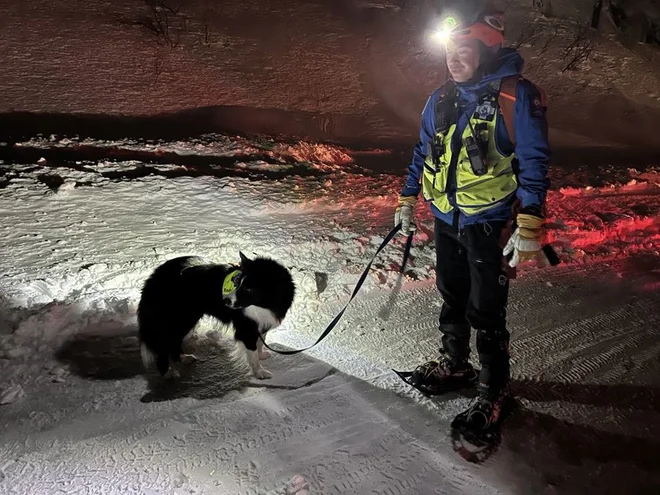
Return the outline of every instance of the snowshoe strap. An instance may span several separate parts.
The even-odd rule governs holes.
[[[415,371],[400,371],[393,369],[391,370],[403,381],[407,384],[426,396],[429,397],[446,394],[448,392],[445,390],[432,390],[424,386],[413,383],[411,379]]]

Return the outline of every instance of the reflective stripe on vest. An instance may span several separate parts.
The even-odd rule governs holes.
[[[473,173],[465,147],[461,146],[456,166],[455,202],[461,212],[467,215],[473,215],[493,208],[505,201],[516,191],[518,184],[513,168],[516,154],[506,157],[499,152],[496,143],[496,125],[501,116],[498,109],[491,121],[482,120],[473,113],[470,120],[474,129],[478,129],[483,143],[488,142],[486,162],[489,171],[484,175],[478,176]],[[433,154],[428,149],[422,177],[422,190],[425,201],[433,203],[442,213],[449,213],[453,208],[449,200],[448,188],[449,166],[452,156],[451,141],[457,125],[452,124],[446,133],[437,135],[436,142],[444,146],[444,152],[438,158],[437,163],[433,163]],[[466,125],[463,135],[463,141],[472,134],[470,126]]]

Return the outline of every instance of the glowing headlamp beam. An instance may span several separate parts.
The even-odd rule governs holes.
[[[451,41],[452,29],[443,28],[438,30],[434,30],[431,34],[431,39],[436,43],[440,44],[445,45]]]
[[[445,45],[451,41],[453,32],[458,26],[458,22],[456,18],[451,16],[444,19],[441,25],[436,29],[432,31],[431,35],[431,39],[436,43],[440,44]]]

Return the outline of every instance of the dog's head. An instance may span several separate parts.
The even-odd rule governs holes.
[[[266,258],[258,257],[254,259],[250,259],[241,252],[239,253],[241,262],[239,268],[228,275],[223,286],[223,298],[224,304],[233,309],[241,309],[250,306],[256,306],[272,310],[284,315],[291,305],[296,290],[290,273],[285,267],[273,260]]]

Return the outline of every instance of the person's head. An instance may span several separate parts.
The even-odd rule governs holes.
[[[478,40],[465,38],[446,44],[446,59],[447,67],[454,81],[458,83],[463,83],[468,81],[473,78],[482,61],[482,49]]]
[[[435,40],[445,45],[447,67],[454,80],[459,83],[468,81],[476,75],[480,67],[487,64],[490,57],[500,49],[504,40],[503,34],[504,28],[502,16],[483,3],[473,4],[465,1],[460,9],[455,9],[444,15],[438,30],[434,32]]]

